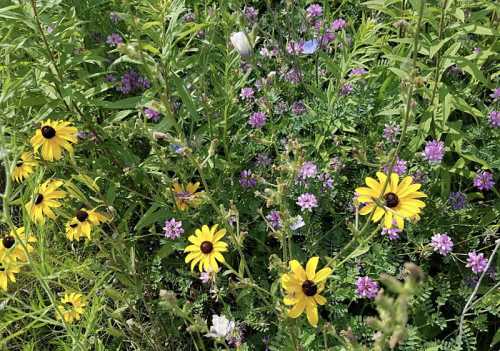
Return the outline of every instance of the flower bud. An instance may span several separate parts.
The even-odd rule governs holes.
[[[244,56],[249,56],[252,52],[252,47],[246,34],[245,33],[240,31],[241,32],[235,32],[231,34],[230,39],[231,43],[241,56],[246,57]]]

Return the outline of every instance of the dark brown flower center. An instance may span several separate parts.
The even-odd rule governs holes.
[[[302,289],[305,295],[308,296],[312,296],[316,295],[318,289],[316,284],[313,281],[309,280],[305,280],[302,285]]]
[[[399,203],[399,199],[397,195],[395,193],[389,192],[391,193],[387,193],[384,197],[385,201],[387,207],[392,208],[396,207]]]
[[[44,138],[49,139],[53,138],[56,134],[56,132],[54,128],[50,126],[44,126],[41,128],[41,132]]]
[[[70,224],[70,227],[73,228],[77,227],[77,223],[74,223]]]
[[[14,236],[8,235],[9,236],[5,236],[2,241],[3,245],[6,249],[9,249],[15,245],[16,240]]]
[[[5,270],[5,269],[2,262],[0,262],[0,272],[6,271]]]
[[[82,210],[78,210],[80,211],[77,211],[76,215],[77,219],[81,222],[85,222],[83,221],[87,220],[88,216],[88,212]]]
[[[36,205],[40,204],[43,200],[44,198],[42,194],[38,194],[35,200],[35,205]]]
[[[213,245],[212,243],[208,241],[203,241],[200,246],[200,251],[201,249],[202,253],[207,254],[211,253],[213,249]]]
[[[16,167],[21,167],[23,165],[23,161],[19,161],[16,163]]]

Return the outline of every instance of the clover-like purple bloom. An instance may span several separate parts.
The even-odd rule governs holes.
[[[176,239],[181,236],[184,232],[184,230],[182,227],[182,221],[177,221],[173,218],[171,219],[166,221],[163,228],[165,237],[169,238],[170,239]]]
[[[243,11],[243,13],[246,19],[251,22],[255,22],[257,20],[258,16],[258,10],[251,6],[246,6]]]
[[[466,195],[459,191],[457,192],[451,192],[449,196],[448,201],[450,205],[453,210],[459,210],[464,208],[466,204]]]
[[[254,91],[253,88],[249,87],[242,88],[240,95],[241,99],[245,100],[249,100],[253,99],[254,95]]]
[[[154,122],[158,122],[160,118],[160,112],[157,111],[151,108],[145,108],[144,112],[148,119]]]
[[[302,212],[306,210],[310,212],[313,210],[311,209],[318,207],[318,202],[314,194],[308,193],[304,193],[298,197],[296,204],[300,206]]]
[[[267,119],[266,114],[262,112],[254,112],[250,117],[248,121],[248,125],[249,124],[254,128],[258,129],[263,127],[266,123]]]
[[[352,84],[348,83],[345,83],[341,86],[340,91],[340,95],[342,96],[346,96],[350,94],[352,92],[353,88]]]
[[[400,176],[404,174],[407,170],[407,161],[397,158],[397,159],[392,169],[392,171]],[[384,172],[387,174],[389,171],[389,165],[385,165],[383,168]]]
[[[450,237],[446,234],[441,234],[439,233],[432,236],[430,245],[432,246],[434,251],[444,256],[448,255],[452,250],[454,245],[453,242]]]
[[[306,9],[307,17],[311,18],[318,17],[322,16],[323,12],[323,9],[321,5],[317,4],[312,4]]]
[[[433,164],[437,164],[441,162],[444,156],[445,152],[445,148],[444,142],[435,140],[431,140],[433,141],[428,141],[425,146],[425,148],[423,152],[424,159],[426,159],[429,163]]]
[[[298,116],[304,114],[307,110],[305,104],[301,101],[297,101],[293,103],[291,109],[292,113]]]
[[[362,76],[368,73],[369,72],[365,69],[363,68],[353,68],[350,73],[349,76],[353,77],[354,76]]]
[[[495,88],[489,96],[494,100],[492,101],[496,101],[500,100],[500,87],[496,87],[498,88]]]
[[[282,223],[280,211],[272,210],[266,217],[272,227],[272,228],[276,230],[281,228],[282,227]]]
[[[315,163],[310,161],[305,161],[299,170],[298,175],[299,178],[303,180],[307,180],[306,179],[315,177],[317,173],[317,167]]]
[[[381,233],[383,236],[387,236],[388,239],[392,241],[393,240],[399,239],[400,235],[400,233],[403,231],[397,227],[393,227],[391,228],[383,228]]]
[[[495,184],[495,182],[493,178],[493,174],[487,171],[479,171],[473,181],[473,185],[480,190],[491,190]]]
[[[116,33],[112,33],[112,34],[108,36],[106,42],[108,45],[116,47],[117,46],[123,43],[123,39],[120,35]]]
[[[392,124],[385,124],[383,132],[383,136],[388,142],[395,143],[400,132],[400,128],[398,125]]]
[[[255,187],[257,183],[257,181],[254,176],[251,170],[244,170],[240,173],[240,177],[239,182],[242,187],[247,188]]]
[[[379,284],[367,276],[363,276],[365,277],[359,277],[356,282],[356,293],[361,297],[372,299],[374,299],[378,293],[379,289]]]
[[[466,267],[471,268],[472,271],[476,274],[483,272],[486,268],[488,262],[483,253],[478,254],[474,251],[469,253],[468,254],[467,264]]]
[[[331,27],[332,30],[335,31],[340,30],[346,27],[347,23],[344,19],[340,18],[341,19],[336,19],[332,22]]]
[[[489,115],[489,121],[490,125],[494,128],[499,128],[500,126],[500,111],[491,111]]]

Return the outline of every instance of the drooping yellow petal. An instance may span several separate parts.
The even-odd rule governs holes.
[[[307,279],[306,274],[306,273],[300,263],[296,260],[292,260],[289,264],[290,264],[290,268],[293,272],[300,280],[304,281]]]
[[[306,265],[306,275],[308,280],[314,280],[315,276],[315,274],[318,262],[319,262],[319,257],[316,256],[309,259]]]
[[[318,313],[317,306],[313,299],[309,298],[307,301],[306,306],[306,310],[307,318],[309,322],[312,326],[316,327],[318,323]]]
[[[306,304],[306,303],[305,299],[300,299],[288,312],[288,316],[292,318],[298,318],[303,312],[305,308]]]

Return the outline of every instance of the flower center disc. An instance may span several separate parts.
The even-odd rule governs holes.
[[[23,165],[23,161],[19,161],[16,163],[16,167],[21,167]]]
[[[387,207],[392,208],[396,207],[399,203],[399,199],[397,195],[395,193],[389,192],[391,193],[388,193],[384,196],[386,204]]]
[[[35,205],[36,205],[40,204],[43,200],[44,198],[42,194],[38,194],[35,200]]]
[[[302,289],[305,295],[308,296],[312,296],[316,295],[318,288],[317,290],[317,286],[313,281],[309,280],[305,280],[302,285]]]
[[[56,132],[54,128],[50,126],[44,126],[41,128],[41,132],[44,138],[49,139],[53,138],[56,134]]]
[[[3,245],[6,249],[9,249],[14,246],[16,240],[15,239],[13,236],[7,235],[9,236],[5,236],[2,241]]]
[[[80,210],[78,211],[77,211],[76,215],[77,219],[81,222],[84,222],[88,217],[88,213],[86,211]]]
[[[205,254],[209,254],[213,249],[213,245],[212,243],[208,241],[203,241],[200,246],[200,250]]]

